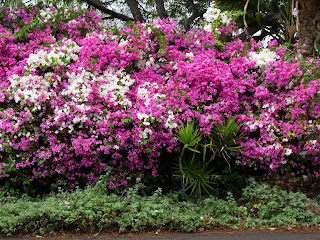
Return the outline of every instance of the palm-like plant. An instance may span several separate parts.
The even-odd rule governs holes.
[[[177,136],[178,140],[183,144],[180,154],[176,173],[181,181],[181,187],[183,191],[190,190],[191,194],[195,192],[200,196],[204,190],[208,195],[211,189],[212,191],[215,177],[211,163],[218,157],[225,160],[230,166],[229,160],[231,159],[230,152],[241,152],[241,146],[237,143],[245,136],[241,132],[241,128],[243,124],[236,124],[236,118],[234,117],[214,125],[209,136],[198,135],[199,130],[194,121],[190,122],[178,129]],[[201,153],[198,149],[199,146],[202,147],[202,160],[195,155]],[[207,152],[207,148],[212,154],[208,161]],[[186,150],[193,152],[191,156],[185,153]]]
[[[235,122],[236,118],[235,117],[231,118],[231,116],[226,122],[225,119],[222,123],[218,123],[213,126],[211,133],[208,137],[209,143],[202,146],[205,148],[209,148],[212,153],[211,158],[203,164],[203,169],[207,168],[212,161],[218,156],[223,158],[228,164],[230,168],[229,160],[231,159],[230,152],[241,152],[242,146],[237,143],[244,137],[244,134],[240,132],[243,124],[238,124]]]
[[[185,125],[184,125],[178,130],[177,135],[178,140],[183,144],[183,147],[180,154],[179,159],[179,171],[181,175],[181,187],[183,191],[185,190],[185,186],[186,182],[185,183],[186,174],[183,167],[182,159],[184,155],[186,149],[188,149],[196,153],[200,153],[197,149],[196,151],[197,146],[202,138],[201,134],[199,137],[198,133],[199,129],[195,127],[195,122],[193,121],[189,122]]]
[[[183,182],[185,189],[182,189],[187,191],[189,190],[191,194],[195,193],[200,196],[202,195],[203,191],[207,193],[209,196],[211,190],[211,193],[214,188],[212,187],[214,183],[212,180],[214,178],[213,169],[203,169],[203,168],[202,164],[198,161],[196,159],[194,155],[193,155],[192,159],[183,161],[182,164],[183,176],[180,172],[180,170],[176,172]]]

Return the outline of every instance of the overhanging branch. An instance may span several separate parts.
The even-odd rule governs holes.
[[[127,16],[116,12],[106,8],[103,6],[91,0],[81,0],[81,1],[86,3],[91,6],[105,13],[110,15],[112,18],[116,18],[125,21],[133,21],[135,20]]]

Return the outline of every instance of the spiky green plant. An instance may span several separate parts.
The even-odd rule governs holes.
[[[180,127],[177,133],[177,137],[178,139],[183,145],[179,158],[179,170],[181,178],[181,187],[183,191],[185,191],[185,187],[186,181],[185,182],[186,177],[186,173],[183,169],[183,165],[182,160],[186,149],[188,149],[193,152],[197,153],[201,153],[197,150],[196,149],[197,147],[202,138],[201,134],[199,137],[198,133],[199,129],[195,126],[195,122],[193,121],[191,122],[187,122],[187,124]]]
[[[212,180],[214,176],[213,171],[213,169],[202,169],[202,164],[194,158],[190,159],[192,160],[186,160],[182,162],[182,167],[184,174],[185,191],[190,191],[190,194],[196,193],[197,195],[201,196],[203,192],[204,192],[209,195],[214,190],[213,185],[216,184]],[[179,169],[175,172],[178,174],[178,179],[184,177],[180,174],[179,176]]]
[[[204,149],[209,148],[212,153],[212,155],[209,161],[205,162],[203,166],[204,169],[209,166],[210,163],[214,160],[217,155],[222,158],[227,162],[230,168],[229,160],[231,159],[230,152],[241,152],[242,146],[236,143],[244,137],[244,134],[240,132],[243,124],[236,124],[236,117],[231,117],[226,121],[225,119],[222,123],[218,123],[213,126],[211,133],[207,138],[209,143],[203,145]]]

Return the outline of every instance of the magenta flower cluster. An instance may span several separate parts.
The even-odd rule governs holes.
[[[222,116],[237,116],[237,121],[245,122],[244,129],[247,134],[242,143],[244,152],[237,156],[237,163],[261,169],[304,177],[318,178],[320,144],[318,138],[320,129],[319,116],[320,105],[319,100],[320,83],[315,74],[320,64],[318,59],[293,58],[274,42],[270,43],[270,49],[263,49],[259,43],[236,40],[221,47],[209,33],[199,28],[194,28],[187,32],[180,30],[175,23],[166,20],[150,23],[141,23],[117,29],[102,25],[101,18],[91,11],[55,9],[31,10],[17,9],[12,11],[4,10],[0,29],[0,151],[1,158],[0,175],[4,181],[18,177],[26,183],[36,181],[54,186],[68,186],[72,188],[80,184],[92,184],[107,167],[113,168],[113,175],[110,180],[110,188],[128,184],[129,176],[142,176],[147,173],[157,175],[158,159],[164,151],[176,151],[177,141],[175,135],[177,127],[183,122],[198,118],[202,134],[209,134],[213,124],[222,120]]]

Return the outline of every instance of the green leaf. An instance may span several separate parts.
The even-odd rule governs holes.
[[[188,147],[186,148],[193,152],[197,153],[201,153],[201,152],[195,149]]]
[[[133,120],[131,118],[127,117],[126,119],[125,117],[122,121],[123,125],[129,124],[133,122]]]

